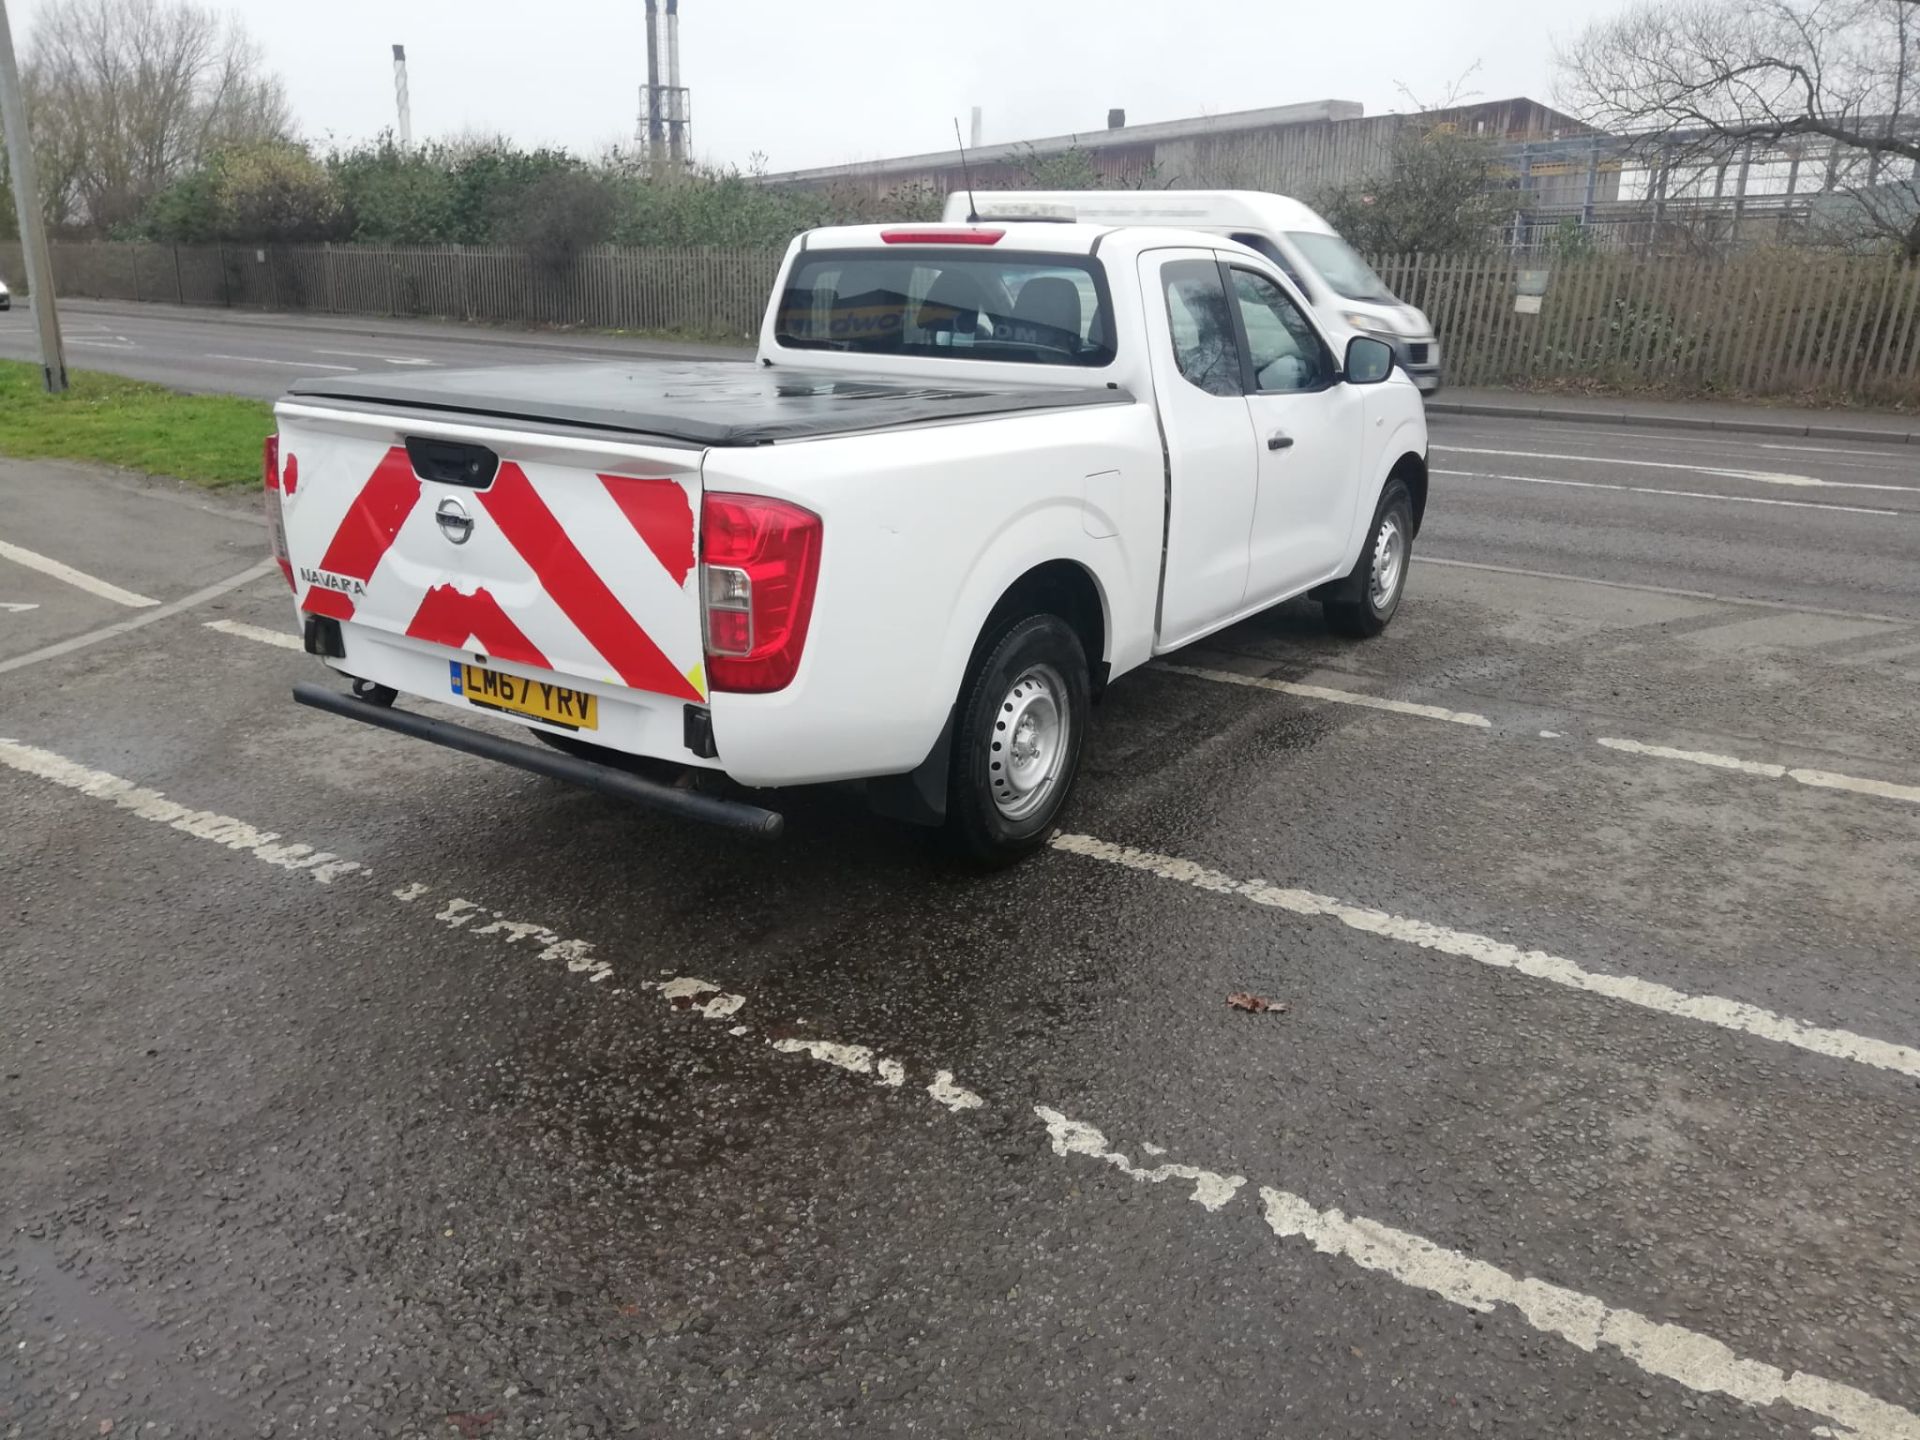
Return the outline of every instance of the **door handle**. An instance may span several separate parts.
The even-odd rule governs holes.
[[[1284,431],[1277,430],[1268,437],[1267,448],[1271,451],[1281,451],[1291,448],[1295,443],[1293,438]]]

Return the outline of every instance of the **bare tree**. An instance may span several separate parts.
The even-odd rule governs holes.
[[[1857,232],[1894,242],[1907,257],[1920,259],[1920,0],[1642,0],[1620,15],[1594,24],[1559,56],[1561,100],[1593,125],[1640,136],[1670,162],[1712,169],[1739,155],[1806,154],[1812,146],[1824,151],[1823,188],[1848,198],[1847,219]]]
[[[32,31],[24,82],[33,100],[33,121],[55,222],[104,232],[134,221],[155,194],[223,148],[285,139],[291,126],[281,81],[264,70],[261,52],[238,22],[185,0],[49,0]]]

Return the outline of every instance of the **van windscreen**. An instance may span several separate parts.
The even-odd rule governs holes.
[[[1396,298],[1362,257],[1337,235],[1294,231],[1287,236],[1337,295],[1350,300],[1380,303],[1397,303]]]
[[[898,251],[830,250],[803,254],[790,273],[775,318],[775,340],[783,348],[1082,367],[1105,367],[1115,359],[1110,304],[1103,279],[1094,261],[1074,256],[988,253],[917,247],[910,255]]]

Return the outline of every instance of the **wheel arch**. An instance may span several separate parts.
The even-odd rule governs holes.
[[[1394,463],[1381,487],[1383,494],[1386,485],[1397,479],[1403,482],[1408,490],[1412,506],[1414,535],[1418,535],[1422,527],[1429,493],[1429,469],[1427,460],[1423,455],[1410,451],[1402,454]]]
[[[1035,565],[1009,584],[988,612],[969,656],[967,673],[971,673],[984,647],[1011,621],[1029,614],[1053,613],[1065,619],[1082,641],[1096,693],[1105,685],[1108,669],[1109,604],[1099,581],[1092,571],[1077,560],[1061,558]]]

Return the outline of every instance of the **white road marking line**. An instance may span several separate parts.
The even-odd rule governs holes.
[[[1636,977],[1590,971],[1569,959],[1473,933],[1367,908],[1303,890],[1280,887],[1263,880],[1241,880],[1186,860],[1117,845],[1090,836],[1061,834],[1049,842],[1054,849],[1303,916],[1332,918],[1352,929],[1427,950],[1433,950],[1671,1016],[1691,1020],[1862,1065],[1920,1078],[1920,1050],[1845,1030],[1817,1026],[1743,1002],[1712,995],[1695,995]]]
[[[1849,1435],[1887,1440],[1920,1438],[1920,1416],[1851,1386],[1801,1371],[1791,1373],[1739,1355],[1721,1341],[1679,1325],[1657,1321],[1571,1289],[1507,1271],[1407,1231],[1333,1209],[1320,1210],[1298,1195],[1264,1185],[1259,1191],[1267,1227],[1280,1239],[1304,1238],[1320,1254],[1337,1257],[1473,1312],[1489,1313],[1505,1305],[1530,1327],[1590,1354],[1605,1345],[1645,1372],[1707,1395],[1725,1395],[1757,1409],[1781,1403],[1844,1424]]]
[[[1616,581],[1586,576],[1438,557],[1417,552],[1412,558],[1415,564],[1486,572],[1565,583],[1589,585],[1632,592],[1654,594],[1783,612],[1882,622],[1893,625],[1913,626],[1920,623],[1916,618],[1804,605],[1787,602],[1670,587]]]
[[[1694,751],[1625,739],[1599,738],[1596,743],[1611,750],[1649,758],[1681,761],[1772,779],[1788,778],[1809,786],[1920,804],[1920,787],[1809,769],[1796,769],[1780,764],[1752,761],[1713,752]],[[1159,662],[1153,668],[1170,673],[1232,685],[1268,690],[1302,698],[1353,705],[1476,728],[1491,728],[1491,720],[1478,714],[1385,699],[1349,691]],[[1565,738],[1560,732],[1541,730],[1538,737],[1549,741]]]
[[[0,765],[111,803],[143,819],[163,825],[237,851],[251,851],[257,859],[280,868],[307,871],[318,883],[327,884],[352,873],[366,873],[364,866],[303,844],[281,844],[278,833],[262,831],[236,818],[207,811],[198,811],[106,772],[90,769],[49,751],[0,738]]]
[[[1154,668],[1165,672],[1225,684],[1266,690],[1300,698],[1349,705],[1476,728],[1491,728],[1491,721],[1485,716],[1416,703],[1389,699],[1335,688],[1297,683],[1224,671],[1160,662]]]
[[[1595,1296],[1505,1270],[1417,1234],[1335,1209],[1321,1209],[1298,1194],[1264,1184],[1257,1189],[1264,1226],[1280,1241],[1305,1240],[1317,1251],[1479,1315],[1507,1307],[1521,1323],[1591,1354],[1606,1346],[1643,1372],[1705,1395],[1724,1396],[1759,1409],[1781,1402],[1840,1425],[1853,1440],[1920,1440],[1920,1416],[1850,1385],[1748,1359],[1707,1334],[1611,1305]],[[1099,1130],[1044,1106],[1034,1106],[1057,1157],[1082,1157],[1106,1164],[1140,1181],[1191,1180],[1191,1201],[1218,1214],[1246,1184],[1244,1178],[1186,1165],[1137,1166]],[[1141,1145],[1142,1152],[1159,1153],[1159,1147]]]
[[[1920,805],[1920,787],[1858,777],[1808,768],[1797,768],[1775,763],[1753,761],[1718,753],[1684,750],[1613,737],[1601,737],[1596,743],[1611,750],[1653,758],[1666,759],[1733,771],[1768,779],[1788,779],[1813,788],[1836,790]]]
[[[1035,1106],[1034,1113],[1046,1124],[1052,1149],[1057,1156],[1080,1155],[1106,1162],[1137,1181],[1156,1184],[1171,1180],[1184,1180],[1193,1183],[1192,1201],[1210,1212],[1217,1212],[1233,1199],[1247,1179],[1241,1175],[1227,1175],[1182,1164],[1163,1164],[1150,1168],[1137,1167],[1124,1155],[1109,1148],[1104,1134],[1091,1126],[1073,1120],[1045,1106]]]
[[[394,365],[415,366],[429,366],[436,363],[428,358],[405,356],[398,356],[375,352],[365,352],[318,348],[312,353],[339,357],[381,360]]]
[[[275,570],[275,562],[268,559],[235,576],[177,600],[143,612],[139,615],[8,660],[0,661],[0,675],[80,650],[176,615],[250,584]]]
[[[309,371],[326,370],[352,373],[357,368],[302,360],[294,361],[228,354],[208,353],[202,357],[211,360],[220,360],[301,369]]]
[[[46,750],[0,738],[0,765],[112,803],[139,817],[237,851],[251,851],[257,859],[283,869],[305,871],[317,882],[330,885],[349,876],[371,877],[369,867],[304,844],[281,844],[281,837],[230,816],[193,810],[154,791]],[[616,966],[597,955],[593,942],[561,936],[544,923],[512,919],[476,900],[448,896],[432,918],[452,929],[509,946],[533,945],[542,962],[561,963],[594,986],[615,978]],[[903,1062],[877,1055],[872,1049],[828,1040],[767,1039],[777,1052],[805,1054],[818,1062],[857,1073],[877,1075],[881,1087],[903,1088],[908,1072]],[[674,1007],[712,1021],[730,1020],[748,1004],[745,996],[727,993],[707,980],[682,976],[660,981],[638,981],[632,988],[656,993]],[[982,1107],[980,1096],[956,1083],[951,1071],[939,1070],[925,1092],[952,1112]],[[432,887],[416,880],[385,892],[397,904],[411,906],[432,892]],[[751,1027],[735,1025],[727,1032],[738,1039],[752,1034]]]
[[[1514,1275],[1408,1232],[1334,1210],[1319,1210],[1298,1195],[1263,1185],[1259,1190],[1266,1225],[1278,1238],[1306,1238],[1320,1251],[1482,1314],[1508,1304],[1532,1327],[1590,1353],[1605,1344],[1641,1370],[1706,1394],[1725,1394],[1752,1407],[1786,1403],[1840,1424],[1861,1440],[1920,1440],[1920,1417],[1842,1383],[1745,1359],[1705,1334],[1653,1320],[1570,1289]],[[196,812],[125,780],[15,741],[0,740],[0,764],[117,805],[139,816],[285,868],[306,871],[322,884],[371,870],[302,845],[274,846],[276,839],[233,817]],[[1145,1183],[1188,1182],[1192,1201],[1217,1215],[1243,1190],[1245,1178],[1185,1164],[1137,1166],[1095,1129],[1044,1106],[1034,1106],[1057,1156],[1091,1158]],[[561,940],[547,927],[511,921],[473,901],[453,901],[440,912],[448,923],[463,927],[480,911],[495,922],[465,933],[502,936],[501,944],[541,943],[540,959],[558,961],[597,984],[614,972],[586,940]],[[856,1074],[876,1074],[882,1087],[903,1089],[907,1069],[864,1046],[781,1039],[770,1044]],[[747,1001],[693,976],[636,985],[713,1022],[735,1016]],[[985,1102],[942,1069],[925,1090],[954,1113],[983,1108]],[[390,893],[392,899],[409,904],[431,890],[416,881]],[[735,1024],[725,1032],[732,1038],[751,1038],[752,1027]]]
[[[1651,758],[1669,759],[1725,769],[1773,779],[1783,778],[1787,772],[1784,765],[1755,762],[1709,752],[1691,751],[1629,740],[1603,737],[1596,741],[1601,747]]]
[[[1834,481],[1799,474],[1751,470],[1735,467],[1701,465],[1613,456],[1575,455],[1443,445],[1434,445],[1431,449],[1450,453],[1512,458],[1533,458],[1589,464],[1661,469],[1799,488],[1837,488],[1920,493],[1920,487],[1879,483]]]
[[[0,558],[7,559],[103,599],[130,608],[147,608],[160,606],[161,601],[129,591],[81,571],[62,562],[4,541],[0,541]]]
[[[0,602],[0,611],[16,614],[30,612],[39,608],[38,604],[34,603],[14,602]]]
[[[926,1089],[931,1098],[954,1113],[983,1108],[985,1103],[979,1095],[957,1084],[952,1072],[941,1069]]]
[[[204,622],[206,628],[231,636],[304,653],[304,641],[298,636],[242,622],[222,619]]]
[[[1730,495],[1708,492],[1691,492],[1658,488],[1485,472],[1434,470],[1433,475],[1454,478],[1479,478],[1549,486],[1587,489],[1776,507],[1809,509],[1885,517],[1896,517],[1914,512],[1850,506],[1818,502],[1795,501],[1764,497]]]

